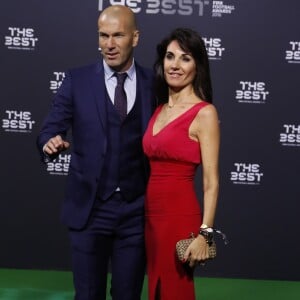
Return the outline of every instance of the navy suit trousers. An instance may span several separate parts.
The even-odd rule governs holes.
[[[122,198],[121,193],[116,192],[106,201],[97,200],[88,224],[83,230],[69,230],[70,236],[72,252],[72,267],[74,279],[75,293],[75,300],[106,300],[107,274],[110,267],[112,276],[110,292],[113,300],[140,300],[141,293],[145,272],[144,220],[144,198],[140,197],[134,201],[129,203]]]

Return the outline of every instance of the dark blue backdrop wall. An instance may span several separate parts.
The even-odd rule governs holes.
[[[68,68],[93,62],[99,58],[97,34],[97,18],[100,11],[111,4],[126,4],[136,12],[141,33],[140,45],[136,50],[136,59],[145,66],[152,67],[157,42],[173,28],[180,26],[191,27],[201,33],[205,41],[210,59],[214,91],[214,102],[219,111],[222,136],[220,164],[221,186],[216,225],[226,232],[230,240],[229,246],[219,245],[218,258],[196,273],[202,276],[282,279],[300,280],[298,258],[300,251],[299,231],[300,111],[299,93],[300,55],[300,43],[299,20],[300,2],[296,0],[282,1],[260,0],[253,1],[229,0],[220,1],[204,0],[126,0],[120,1],[98,0],[90,1],[74,0],[28,1],[2,0],[0,4],[1,97],[0,118],[1,151],[0,228],[1,243],[0,254],[0,267],[56,269],[70,269],[69,248],[66,229],[59,222],[60,207],[64,191],[64,185],[71,157],[68,153],[60,155],[55,162],[44,165],[40,163],[35,145],[36,136],[53,96],[63,79],[64,73]],[[197,183],[199,195],[201,183],[199,177]]]

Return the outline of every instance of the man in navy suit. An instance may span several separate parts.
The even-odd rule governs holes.
[[[138,43],[139,36],[133,12],[125,6],[115,5],[107,8],[101,13],[98,20],[99,34],[99,44],[103,58],[99,63],[70,70],[66,75],[61,87],[54,98],[52,107],[44,122],[37,141],[42,158],[46,162],[58,156],[60,152],[70,148],[71,152],[71,160],[62,212],[62,220],[69,228],[72,253],[72,267],[76,300],[97,300],[106,299],[107,274],[110,261],[112,274],[111,291],[112,298],[116,300],[140,300],[145,270],[144,227],[144,194],[148,177],[148,165],[142,150],[142,137],[155,106],[154,97],[152,93],[152,72],[138,65],[133,57],[133,49]],[[116,98],[119,93],[115,92],[117,81],[117,74],[126,73],[124,87],[127,100],[125,117],[120,116],[115,106]],[[66,141],[66,135],[70,128],[72,135],[72,143]]]

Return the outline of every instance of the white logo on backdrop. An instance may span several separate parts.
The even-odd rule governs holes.
[[[266,90],[266,86],[265,82],[258,82],[244,81],[240,81],[240,89],[236,90],[236,99],[237,99],[239,103],[246,103],[261,104],[265,104],[267,99],[268,94],[269,96],[269,91]]]
[[[174,15],[189,16],[193,15],[202,16],[207,12],[211,12],[212,17],[221,17],[226,14],[231,14],[235,7],[232,5],[224,4],[224,1],[198,0],[133,0],[98,0],[98,10],[101,11],[107,7],[111,5],[125,5],[131,8],[134,13],[143,13],[151,15],[155,15],[159,14],[166,15]]]
[[[222,45],[222,40],[219,38],[209,38],[203,37],[203,40],[205,44],[208,56],[210,60],[221,60],[223,55],[223,53],[225,50],[224,46],[223,48]]]
[[[71,155],[69,154],[59,154],[59,155],[57,158],[52,161],[47,163],[47,171],[52,175],[68,175],[69,167],[71,159]]]
[[[284,124],[283,126],[283,130],[280,134],[280,138],[279,139],[280,143],[284,146],[300,146],[300,125],[290,124]]]
[[[213,1],[212,6],[212,16],[215,17],[222,17],[222,16],[227,14],[231,14],[235,9],[234,5],[232,5],[224,4],[224,1]]]
[[[53,72],[53,77],[55,77],[51,80],[50,81],[50,90],[54,93],[56,93],[59,87],[60,87],[65,76],[65,72]]]
[[[8,29],[9,35],[5,36],[5,45],[8,49],[25,50],[35,50],[37,43],[38,39],[35,35],[34,30],[33,28],[26,28],[12,27],[8,27]]]
[[[236,162],[238,163],[234,163],[234,171],[231,172],[231,176],[230,180],[235,184],[260,185],[263,174],[261,171],[261,167],[259,164],[255,163],[244,163]]]
[[[5,110],[6,118],[2,119],[2,128],[7,132],[12,132],[29,133],[31,132],[35,123],[35,122],[31,117],[31,112],[27,111]]]
[[[288,63],[300,63],[300,41],[291,41],[289,42],[290,46],[289,50],[286,50],[286,54],[285,58]]]

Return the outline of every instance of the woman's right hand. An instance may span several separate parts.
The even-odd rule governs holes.
[[[186,251],[184,257],[184,261],[188,261],[190,267],[193,267],[200,263],[204,263],[209,257],[209,247],[205,239],[202,235],[198,235],[195,239],[189,246]]]

